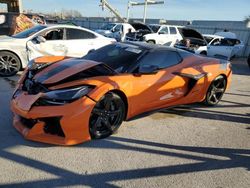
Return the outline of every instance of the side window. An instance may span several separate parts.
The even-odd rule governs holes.
[[[211,45],[215,46],[219,46],[221,42],[220,43],[220,39],[216,38],[218,39],[214,39],[211,43]]]
[[[170,34],[177,34],[176,28],[174,27],[170,27]]]
[[[234,41],[232,41],[229,39],[221,39],[221,46],[233,46],[234,45]]]
[[[55,29],[48,31],[44,34],[44,38],[47,40],[63,40],[63,37],[64,29],[62,28],[58,29]]]
[[[159,31],[159,33],[166,34],[168,34],[168,27],[162,27]]]
[[[237,45],[241,43],[240,40],[236,39],[227,39],[231,45],[232,46]]]
[[[158,51],[152,52],[147,55],[141,60],[140,65],[141,66],[149,66],[153,65],[158,66],[159,69],[161,69],[169,67],[177,64],[180,63],[181,59],[181,58],[176,52],[172,51],[163,51],[162,50]]]
[[[122,29],[122,25],[118,25],[114,28],[114,32],[118,32]]]
[[[66,36],[67,40],[85,39],[93,39],[97,37],[93,34],[93,33],[86,31],[78,29],[66,29]]]

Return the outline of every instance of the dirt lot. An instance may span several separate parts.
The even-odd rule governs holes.
[[[78,187],[151,187],[205,188],[210,187],[219,188],[223,187],[242,188],[250,188],[250,182],[250,71],[245,60],[241,59],[233,62],[234,75],[231,87],[224,96],[222,102],[216,107],[207,108],[199,104],[180,107],[162,111],[124,123],[117,134],[102,140],[97,140],[71,147],[63,147],[47,145],[24,140],[22,136],[12,127],[12,116],[9,106],[10,97],[19,76],[8,78],[0,78],[0,186],[7,187],[67,187],[71,186]]]

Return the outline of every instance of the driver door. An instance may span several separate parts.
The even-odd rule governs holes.
[[[182,98],[186,93],[188,89],[187,86],[187,79],[174,74],[172,73],[180,69],[180,64],[181,60],[180,55],[173,51],[158,50],[147,55],[142,59],[138,68],[138,76],[136,73],[133,77],[134,90],[136,93],[131,98],[133,106],[132,109],[133,110],[132,114],[136,114],[156,108],[159,108],[168,104],[178,102],[178,99]],[[159,70],[155,72],[149,73],[140,73],[140,69],[149,66],[157,66]]]
[[[161,26],[163,27],[159,30],[158,35],[158,44],[164,45],[165,44],[169,42],[170,42],[169,31],[168,27],[166,26]]]
[[[42,56],[65,56],[68,49],[67,48],[65,44],[64,35],[64,28],[58,28],[54,29],[48,30],[46,32],[42,33],[39,36],[44,40],[39,40],[38,36],[27,42],[27,47],[29,60]]]

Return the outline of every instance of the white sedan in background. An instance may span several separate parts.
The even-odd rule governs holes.
[[[90,30],[80,27],[76,26],[64,25],[38,25],[34,27],[12,36],[0,36],[0,76],[10,76],[15,74],[21,69],[27,67],[28,61],[41,56],[62,56],[77,57],[81,57],[87,54],[90,50],[94,50],[109,44],[115,42],[115,40],[103,36]]]
[[[217,33],[214,35],[209,35],[207,34],[203,35],[208,44],[207,47],[207,55],[211,57],[215,57],[228,59],[228,60],[232,58],[243,49],[244,46],[243,42],[238,39],[237,39],[235,35],[228,35],[227,32],[220,32],[221,33]]]

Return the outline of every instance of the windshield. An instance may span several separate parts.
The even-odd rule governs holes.
[[[203,36],[207,43],[209,43],[215,38],[213,37],[207,36]]]
[[[144,50],[138,47],[138,46],[123,44],[113,44],[106,46],[90,53],[83,57],[84,59],[91,60],[104,63],[110,67],[117,72],[120,73],[128,72],[128,70],[137,60],[143,52]]]
[[[109,24],[106,24],[100,28],[103,30],[110,30],[117,24],[111,24],[113,23]]]
[[[38,25],[36,26],[35,26],[31,28],[17,34],[13,35],[12,36],[12,37],[17,38],[26,38],[43,29],[47,27],[43,25]]]
[[[149,27],[154,31],[152,32],[157,33],[160,28],[160,26],[156,25],[149,25]]]

